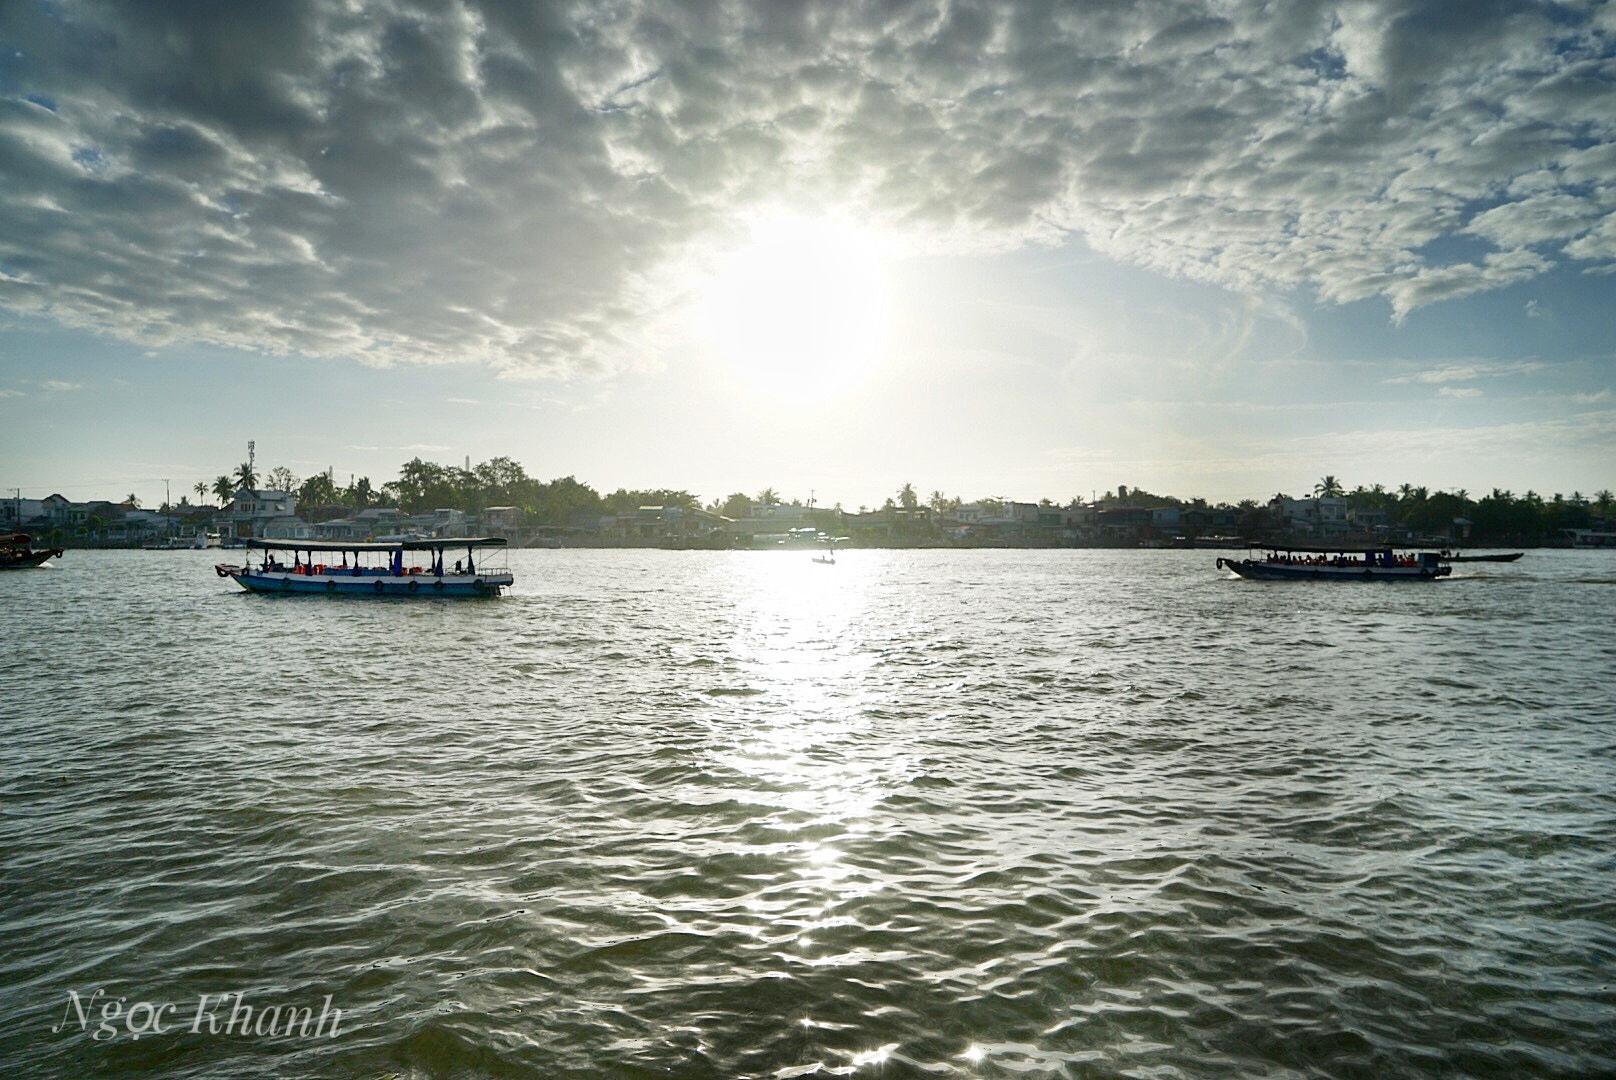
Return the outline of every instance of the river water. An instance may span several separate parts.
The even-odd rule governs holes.
[[[1616,1060],[1616,552],[1532,551],[1516,565],[1470,564],[1440,584],[1244,583],[1214,569],[1210,551],[848,551],[830,568],[794,552],[516,551],[517,587],[500,601],[249,596],[211,571],[218,552],[70,552],[54,569],[0,574],[0,859],[0,1072],[9,1077],[1497,1077],[1613,1075]]]

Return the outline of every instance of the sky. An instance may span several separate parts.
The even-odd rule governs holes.
[[[413,456],[450,465],[508,455],[540,479],[572,475],[599,488],[681,488],[708,499],[766,488],[823,505],[877,505],[908,482],[923,494],[1068,500],[1120,485],[1224,501],[1308,492],[1327,473],[1346,483],[1593,494],[1616,481],[1616,6],[1515,0],[1087,0],[1081,3],[209,2],[120,4],[11,0],[0,17],[0,495],[164,499],[236,468],[254,439],[258,467],[387,481]]]

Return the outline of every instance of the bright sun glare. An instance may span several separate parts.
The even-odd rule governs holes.
[[[789,402],[821,400],[848,386],[882,357],[889,309],[879,257],[869,237],[825,223],[783,217],[754,226],[751,244],[731,257],[720,270],[703,300],[701,320],[705,333],[732,369],[758,389]]]

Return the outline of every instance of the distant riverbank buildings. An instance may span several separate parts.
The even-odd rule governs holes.
[[[255,539],[353,541],[501,536],[516,546],[755,548],[819,543],[831,538],[869,547],[1121,547],[1226,546],[1241,539],[1344,543],[1468,543],[1473,522],[1458,516],[1437,535],[1416,537],[1382,508],[1353,507],[1343,497],[1274,498],[1266,504],[1143,506],[1115,497],[1064,506],[994,499],[937,507],[888,505],[854,512],[797,503],[753,503],[735,519],[695,506],[641,505],[625,512],[577,512],[564,523],[542,522],[517,506],[492,506],[476,512],[442,508],[411,514],[397,507],[300,506],[295,492],[242,488],[222,507],[191,506],[183,501],[165,512],[107,500],[72,501],[61,495],[0,500],[0,532],[24,532],[45,543],[84,547],[213,546]],[[1616,527],[1595,517],[1592,529],[1564,529],[1550,541],[1578,547],[1616,546]]]

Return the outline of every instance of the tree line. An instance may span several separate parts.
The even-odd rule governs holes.
[[[544,481],[528,475],[520,463],[501,455],[467,469],[413,458],[401,466],[398,478],[376,487],[366,476],[339,487],[329,470],[301,479],[281,465],[260,475],[249,462],[210,481],[198,481],[192,489],[202,501],[213,495],[223,506],[242,488],[264,488],[296,492],[301,514],[318,521],[375,506],[394,506],[413,514],[447,507],[474,514],[496,506],[516,507],[531,525],[565,527],[583,516],[630,512],[643,505],[705,509],[732,519],[747,516],[753,506],[783,506],[787,501],[771,486],[754,495],[738,492],[703,503],[697,495],[681,489],[621,489],[605,494],[571,476]],[[1616,520],[1616,499],[1608,488],[1587,496],[1580,492],[1544,496],[1530,489],[1522,494],[1496,488],[1477,498],[1464,489],[1434,490],[1406,483],[1392,489],[1380,484],[1347,488],[1335,475],[1325,475],[1308,495],[1343,498],[1351,511],[1382,511],[1389,526],[1428,536],[1447,535],[1456,518],[1469,521],[1473,543],[1532,544],[1555,540],[1562,529],[1578,529]],[[1122,506],[1235,510],[1240,533],[1253,538],[1271,534],[1281,527],[1265,503],[1250,498],[1231,504],[1156,494],[1124,484],[1093,499],[1097,510]],[[924,500],[913,483],[903,483],[881,508],[943,513],[964,505],[966,500],[934,489]],[[1003,494],[970,500],[990,511],[1010,502]],[[1080,495],[1060,504],[1046,497],[1038,502],[1043,507],[1082,507],[1087,502]],[[1281,491],[1273,499],[1290,499]]]

